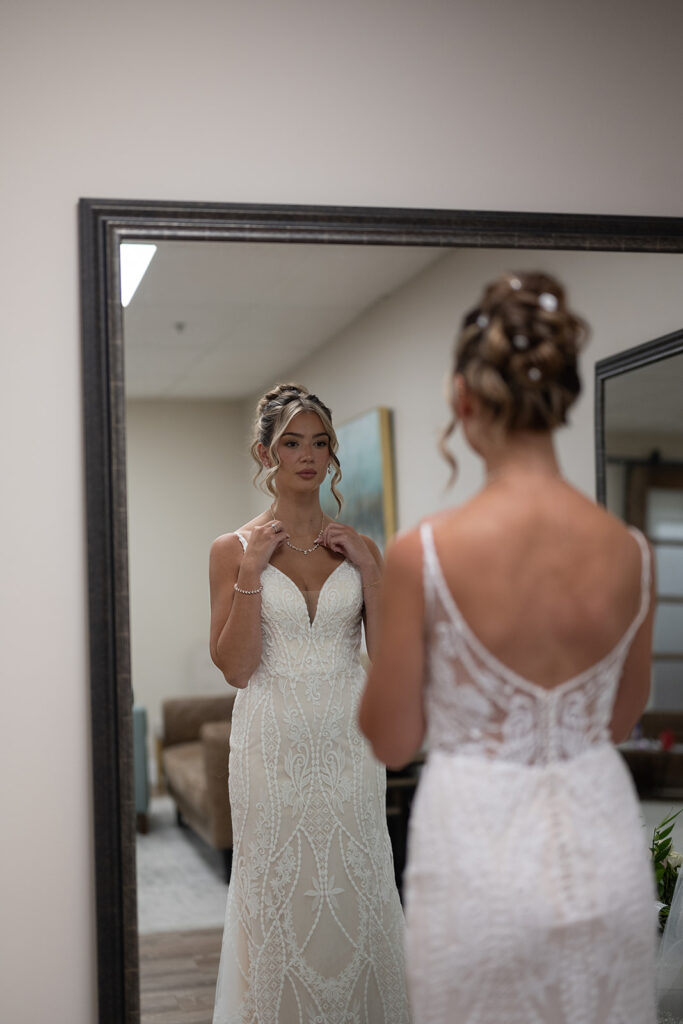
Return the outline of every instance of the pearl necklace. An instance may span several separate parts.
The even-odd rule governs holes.
[[[308,555],[315,551],[320,545],[320,540],[317,539],[312,547],[308,548],[302,548],[292,544],[288,538],[285,542],[289,548],[305,555]],[[318,533],[318,539],[322,532],[324,521],[324,511],[322,514],[320,527]],[[272,505],[269,510],[271,512],[271,516],[274,521],[275,517]]]

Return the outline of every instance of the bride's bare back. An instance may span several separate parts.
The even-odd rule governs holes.
[[[446,581],[461,613],[477,637],[499,661],[533,683],[550,688],[582,672],[610,652],[634,619],[640,603],[641,549],[632,535],[621,523],[558,477],[520,474],[493,482],[462,508],[442,514],[433,520],[436,549]]]

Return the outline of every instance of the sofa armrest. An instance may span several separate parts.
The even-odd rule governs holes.
[[[173,698],[164,701],[162,705],[163,733],[163,743],[164,747],[198,740],[203,723],[225,721],[231,718],[235,694],[216,696]]]
[[[232,824],[229,799],[228,782],[229,741],[231,726],[230,721],[205,723],[200,730],[200,735],[207,790],[207,799],[215,846],[223,849],[232,847]]]

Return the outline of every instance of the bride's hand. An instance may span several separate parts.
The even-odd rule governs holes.
[[[269,563],[274,553],[285,544],[290,537],[280,520],[270,520],[263,524],[253,527],[248,539],[243,561],[244,565],[259,575]]]
[[[350,526],[343,524],[332,522],[325,526],[320,535],[320,543],[335,553],[341,554],[358,568],[361,574],[378,575],[377,563],[364,539]]]

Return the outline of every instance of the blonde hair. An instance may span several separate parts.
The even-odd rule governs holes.
[[[344,500],[336,486],[343,478],[337,453],[338,441],[332,422],[331,410],[315,395],[310,393],[304,386],[295,384],[279,384],[260,398],[257,406],[250,451],[258,467],[253,479],[255,484],[274,497],[278,497],[275,481],[280,462],[276,447],[292,419],[301,412],[311,412],[317,415],[329,437],[329,451],[334,470],[331,480],[331,490],[340,512]],[[259,443],[267,449],[271,464],[267,470],[258,454]],[[266,473],[265,480],[259,481],[262,471]]]
[[[494,423],[506,433],[518,431],[550,431],[566,423],[568,411],[580,393],[581,383],[578,371],[578,356],[589,335],[588,325],[568,308],[564,289],[556,278],[541,272],[517,272],[504,274],[486,287],[478,305],[465,316],[456,342],[451,380],[451,407],[454,403],[455,374],[461,375],[472,393],[478,398]],[[445,443],[458,424],[454,413],[441,438],[440,449],[451,467],[451,482],[456,472],[456,462]]]

